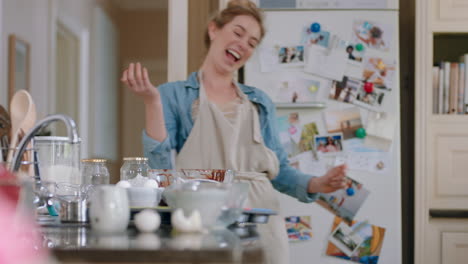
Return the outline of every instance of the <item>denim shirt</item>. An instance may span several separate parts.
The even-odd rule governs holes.
[[[191,131],[194,124],[191,113],[193,103],[199,96],[199,84],[196,71],[189,76],[187,81],[179,81],[167,83],[158,87],[162,101],[165,123],[168,135],[164,141],[160,142],[150,138],[143,130],[143,139],[144,154],[149,160],[150,167],[154,169],[168,169],[172,168],[171,157],[171,149],[175,149],[179,154]],[[308,182],[313,176],[301,172],[290,166],[287,156],[280,143],[276,123],[275,105],[267,95],[259,89],[238,83],[240,88],[257,107],[259,110],[259,119],[262,135],[266,146],[275,152],[279,161],[280,166],[279,173],[275,179],[271,180],[272,185],[276,190],[296,198],[303,202],[312,202],[316,199],[318,195],[307,192]]]

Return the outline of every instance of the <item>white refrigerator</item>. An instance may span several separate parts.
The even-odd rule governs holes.
[[[398,25],[398,10],[393,8],[366,10],[346,9],[291,9],[265,9],[266,36],[244,69],[244,83],[264,90],[277,105],[277,117],[284,117],[294,112],[299,114],[300,128],[309,123],[315,123],[318,135],[327,135],[333,132],[328,123],[330,118],[326,113],[355,109],[359,111],[363,128],[379,135],[374,140],[342,138],[343,151],[335,154],[320,153],[317,161],[317,150],[314,146],[310,156],[314,161],[298,168],[307,173],[321,171],[313,166],[328,166],[338,164],[344,160],[349,164],[348,176],[360,183],[369,192],[360,205],[352,219],[357,221],[347,231],[351,230],[350,236],[363,231],[362,227],[370,225],[374,231],[381,230],[380,234],[375,234],[375,242],[370,245],[358,239],[354,242],[360,245],[346,249],[332,238],[337,234],[336,214],[317,203],[305,204],[278,192],[283,216],[301,216],[310,221],[309,237],[303,240],[290,241],[291,263],[295,264],[308,263],[332,264],[339,263],[368,263],[393,264],[402,262],[400,142],[399,112]],[[359,95],[360,91],[354,90],[350,97],[345,95],[335,97],[334,92],[344,76],[360,81],[358,89],[362,90],[367,82],[373,82],[372,95],[381,93],[381,97],[376,95],[372,104],[364,100],[363,94]],[[368,146],[377,146],[380,151],[377,155],[382,158],[384,168],[367,167],[359,162],[376,162],[352,146],[358,140]],[[284,86],[287,82],[291,86],[300,82],[296,80],[308,80],[307,90],[290,95]],[[393,122],[389,121],[382,126],[370,127],[370,118],[377,116],[393,116]],[[371,34],[370,28],[376,25],[384,32],[379,43],[368,42]],[[287,54],[283,50],[288,47],[295,47],[296,56],[302,57],[288,63],[281,59]],[[375,74],[385,75],[374,77],[369,70],[373,58],[381,58],[373,63]],[[353,56],[345,53],[348,46],[352,46],[355,52]],[[343,253],[334,255],[330,243]],[[270,1],[262,1],[264,6],[271,5]],[[304,50],[302,54],[297,51],[302,45]],[[367,26],[368,32],[358,32]],[[371,246],[371,252],[363,252]],[[314,137],[314,143],[318,142],[318,137]],[[343,66],[343,53],[346,57]],[[318,37],[320,33],[324,33],[322,38]],[[316,60],[313,64],[309,60]],[[301,1],[305,3],[314,1]]]

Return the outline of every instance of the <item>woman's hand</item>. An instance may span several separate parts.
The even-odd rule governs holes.
[[[160,103],[160,96],[158,91],[151,83],[148,76],[148,72],[146,68],[142,67],[140,63],[130,63],[129,68],[125,69],[122,75],[121,81],[127,86],[130,91],[139,96],[143,98],[145,104],[149,104]]]
[[[147,69],[142,67],[140,63],[130,63],[129,67],[123,73],[121,80],[128,88],[129,90],[143,99],[145,106],[145,129],[148,136],[160,142],[162,142],[167,137],[167,133],[163,113],[163,108],[160,97],[159,91],[150,82]]]
[[[329,170],[324,176],[311,178],[308,185],[308,193],[317,193],[319,192],[324,193],[329,193],[346,187],[346,167],[345,163],[344,165],[337,166]]]

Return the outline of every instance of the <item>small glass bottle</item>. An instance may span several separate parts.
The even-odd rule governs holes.
[[[108,169],[106,165],[107,160],[103,159],[81,159],[82,171],[82,185],[86,186],[93,185],[109,184],[110,180],[110,175]]]
[[[148,175],[148,170],[150,170],[150,168],[148,164],[148,158],[144,157],[126,157],[122,160],[124,160],[124,164],[122,166],[120,170],[120,180],[130,180],[134,178],[138,175],[145,177],[149,176]]]

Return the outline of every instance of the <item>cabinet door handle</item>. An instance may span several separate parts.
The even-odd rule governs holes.
[[[468,218],[468,210],[459,209],[455,210],[441,209],[430,209],[429,212],[430,217],[437,218]]]

